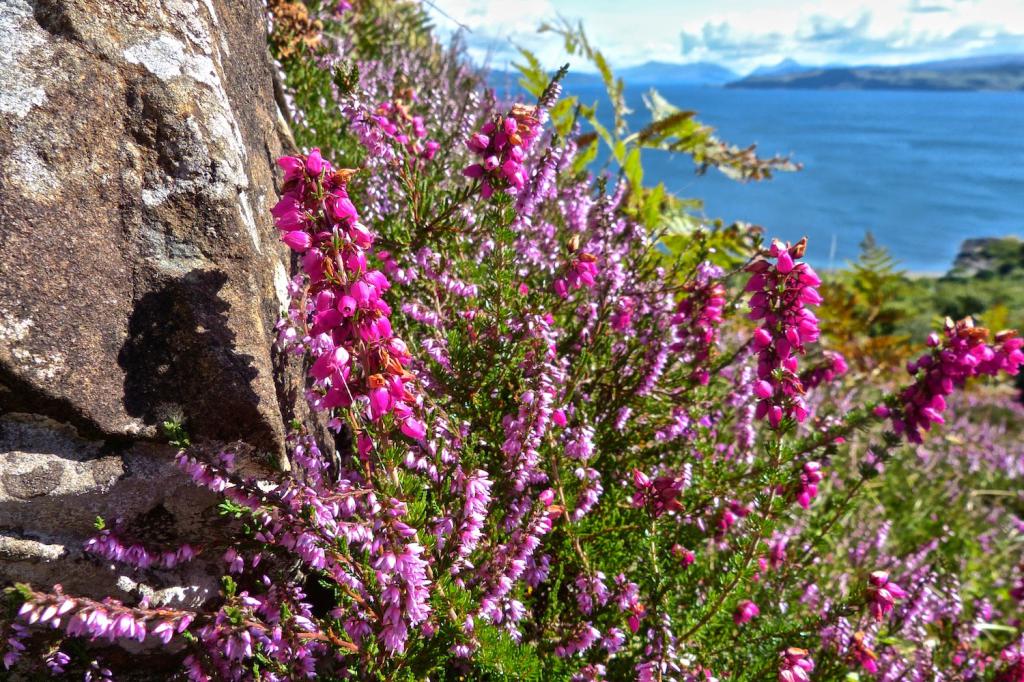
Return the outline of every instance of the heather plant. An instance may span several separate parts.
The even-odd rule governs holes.
[[[945,322],[920,344],[902,376],[873,381],[836,348],[854,332],[821,327],[822,280],[804,258],[813,244],[765,240],[757,229],[696,224],[684,200],[643,185],[642,153],[687,152],[698,166],[753,181],[795,165],[729,146],[688,113],[651,94],[652,124],[634,134],[624,124],[621,82],[577,27],[558,27],[569,52],[593,60],[604,78],[617,123],[603,130],[591,107],[560,91],[564,69],[549,75],[526,53],[521,101],[500,102],[454,46],[441,48],[414,4],[368,0],[350,3],[275,3],[271,44],[282,66],[281,92],[300,151],[281,159],[280,200],[272,214],[295,263],[276,343],[305,374],[310,420],[289,424],[290,471],[255,473],[253,449],[243,443],[191,443],[186,424],[167,424],[182,473],[223,500],[211,525],[227,544],[192,538],[172,548],[101,521],[86,551],[140,573],[210,558],[222,567],[221,592],[200,610],[68,595],[58,586],[15,586],[0,617],[6,668],[105,679],[126,656],[157,656],[192,680],[388,679],[749,680],[1020,680],[1024,673],[1019,604],[1024,595],[1021,555],[1021,409],[998,378],[1017,373],[1024,356],[1013,332],[992,333],[968,320]],[[612,161],[599,162],[599,141]]]
[[[1018,312],[1024,300],[1016,259],[1020,252],[1016,239],[996,240],[980,254],[986,267],[972,273],[958,266],[942,277],[911,275],[901,269],[898,263],[869,231],[862,242],[860,255],[845,268],[826,273],[821,291],[826,303],[821,309],[824,330],[829,342],[863,371],[876,371],[881,378],[892,368],[902,366],[915,349],[915,342],[943,323],[944,316],[959,319],[969,316],[991,328],[998,329],[1018,326],[1021,322]]]

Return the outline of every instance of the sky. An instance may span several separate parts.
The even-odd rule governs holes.
[[[678,63],[708,61],[721,64],[741,73],[790,58],[807,65],[897,64],[984,54],[1024,53],[1024,0],[616,0],[422,0],[442,34],[462,30],[473,59],[500,70],[516,58],[515,44],[535,51],[546,65],[553,67],[565,61],[560,40],[552,34],[537,34],[539,24],[561,17],[582,21],[592,43],[619,69],[651,60]],[[585,71],[581,63],[573,68]]]

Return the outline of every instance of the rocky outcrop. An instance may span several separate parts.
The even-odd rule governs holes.
[[[68,589],[102,590],[95,562],[73,561],[94,517],[135,519],[165,513],[171,525],[187,525],[205,504],[170,467],[171,448],[160,444],[159,424],[167,418],[182,420],[195,439],[244,440],[283,462],[283,427],[300,387],[285,377],[271,350],[274,324],[285,297],[289,261],[268,215],[276,196],[274,163],[286,138],[276,106],[261,0],[0,0],[0,580],[28,579],[43,587],[59,577]]]
[[[1005,237],[1001,238],[979,238],[963,240],[952,267],[945,277],[965,279],[976,277],[985,277],[1017,275],[1024,269],[1024,243],[1018,237]]]

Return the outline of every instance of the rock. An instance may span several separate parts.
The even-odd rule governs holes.
[[[1005,276],[1024,270],[1024,242],[1013,236],[1000,238],[978,238],[964,240],[954,261],[953,266],[946,276],[950,278],[963,278]]]
[[[83,439],[74,428],[42,416],[13,413],[0,417],[0,451],[4,469],[0,479],[0,579],[26,581],[45,589],[58,582],[71,594],[104,594],[127,599],[131,595],[149,594],[153,602],[195,606],[216,593],[216,585],[204,575],[202,562],[186,568],[188,579],[171,572],[147,572],[145,577],[118,570],[82,552],[83,541],[94,533],[95,518],[146,520],[146,538],[166,539],[168,525],[174,537],[204,537],[205,510],[215,501],[211,494],[193,485],[178,472],[171,461],[172,447],[142,442],[111,452],[107,443]]]
[[[105,585],[89,585],[96,562],[71,566],[95,516],[135,518],[161,507],[184,525],[209,501],[185,494],[186,484],[169,463],[174,450],[158,444],[163,419],[181,419],[194,440],[245,440],[284,464],[284,429],[302,385],[272,352],[273,328],[285,298],[290,261],[270,218],[278,176],[273,163],[283,144],[260,0],[0,0],[0,345],[0,556],[21,557],[0,562],[0,580],[31,579],[43,588],[50,579],[69,580],[50,563],[58,556],[81,585],[100,592]]]

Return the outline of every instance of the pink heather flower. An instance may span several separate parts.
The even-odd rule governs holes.
[[[233,548],[229,548],[225,553],[223,557],[224,562],[228,564],[228,571],[231,573],[241,573],[244,569],[244,558]]]
[[[598,269],[595,256],[583,251],[578,251],[571,256],[566,268],[565,278],[560,278],[556,283],[556,292],[561,298],[566,298],[569,292],[583,288],[591,288],[595,286]]]
[[[747,600],[743,600],[737,607],[733,615],[734,623],[739,626],[744,625],[760,615],[760,609],[753,601]]]
[[[753,334],[752,345],[758,353],[757,382],[752,388],[759,399],[755,412],[755,418],[767,418],[772,428],[777,428],[784,418],[791,417],[802,423],[809,413],[804,398],[805,387],[797,373],[798,365],[797,356],[806,352],[806,344],[816,342],[820,335],[817,319],[807,307],[822,302],[817,290],[821,280],[810,266],[795,259],[802,257],[806,246],[806,238],[792,246],[774,240],[767,255],[777,261],[774,265],[768,260],[760,260],[747,267],[752,274],[745,289],[751,293],[749,319],[761,321],[761,325]],[[829,369],[833,374],[846,363],[833,358]]]
[[[726,290],[721,280],[724,274],[723,269],[706,261],[697,267],[694,277],[685,284],[686,295],[677,306],[676,312],[671,321],[676,329],[677,340],[670,347],[673,352],[679,353],[692,365],[698,366],[705,365],[718,339],[718,328],[723,319],[723,313],[726,302]],[[698,369],[693,377],[705,385],[711,377]]]
[[[313,176],[318,176],[325,171],[331,172],[330,165],[324,161],[318,148],[313,148],[307,157],[305,163],[307,173]]]
[[[590,615],[596,607],[603,606],[608,602],[610,593],[604,581],[605,576],[600,571],[592,575],[579,575],[575,581],[577,605],[581,613],[585,615]]]
[[[994,679],[997,682],[1024,682],[1024,647],[1019,639],[1015,643],[1001,651],[999,655],[999,661],[1002,665],[1001,669]]]
[[[45,660],[45,663],[49,671],[52,676],[60,675],[65,672],[64,667],[66,665],[70,662],[70,655],[58,650],[47,656]]]
[[[982,375],[994,376],[1002,372],[1015,376],[1024,360],[1024,339],[1018,338],[1015,332],[1000,332],[995,339],[995,345],[987,344],[989,333],[987,329],[975,326],[970,317],[955,323],[947,317],[944,341],[934,334],[928,337],[927,345],[933,349],[912,362],[908,362],[907,372],[916,378],[915,382],[900,393],[900,408],[890,411],[894,432],[905,435],[910,442],[922,443],[921,431],[928,431],[932,424],[943,424],[947,397],[970,378]]]
[[[693,551],[685,548],[677,543],[671,549],[672,555],[679,559],[680,563],[684,568],[692,565],[695,561],[696,556]]]
[[[893,610],[896,601],[903,599],[907,596],[905,591],[890,580],[886,571],[875,571],[869,577],[869,584],[867,590],[867,598],[870,611],[876,620],[880,621]]]
[[[275,223],[278,229],[284,231],[290,231],[302,227],[307,218],[306,214],[298,198],[291,196],[285,196],[272,208],[271,212],[275,219]]]
[[[805,388],[809,390],[817,387],[822,384],[831,382],[848,371],[848,365],[843,355],[835,351],[827,350],[823,352],[824,359],[822,363],[802,373],[800,379]]]
[[[878,668],[877,661],[878,655],[865,643],[865,632],[858,631],[854,633],[849,652],[851,658],[862,668],[869,673],[878,673]]]
[[[408,417],[401,422],[401,430],[403,434],[415,440],[422,440],[426,434],[426,427],[422,420],[412,417]]]
[[[311,404],[314,409],[328,411],[357,405],[365,406],[373,422],[394,413],[401,433],[418,442],[427,436],[413,389],[414,377],[407,368],[412,359],[404,342],[394,337],[389,317],[391,311],[382,296],[391,286],[385,273],[368,269],[366,250],[372,246],[374,236],[358,219],[358,214],[347,193],[346,182],[352,171],[336,171],[315,149],[307,156],[279,162],[286,172],[285,191],[274,211],[281,227],[288,226],[282,238],[293,250],[304,251],[301,263],[306,278],[292,295],[292,303],[287,320],[293,331],[280,337],[315,358],[309,371],[314,380]],[[389,105],[383,110],[408,124],[418,140],[426,134],[422,119],[410,116],[401,105]],[[385,116],[380,124],[388,130],[396,124]],[[340,429],[341,421],[334,417],[329,423]],[[327,277],[328,271],[339,272],[341,276]]]
[[[556,646],[554,651],[557,656],[564,658],[587,650],[595,643],[599,641],[601,637],[601,632],[588,621],[579,626],[575,633],[566,641]]]
[[[338,346],[332,350],[321,355],[315,360],[310,370],[310,375],[322,381],[334,376],[342,374],[348,367],[350,356],[348,351],[343,346]]]
[[[492,484],[486,471],[480,469],[466,478],[464,487],[466,500],[462,515],[462,522],[459,528],[457,553],[464,558],[469,556],[476,548],[482,537],[488,509],[491,499],[491,490]],[[456,567],[454,571],[462,567]]]
[[[175,633],[175,627],[173,623],[169,621],[160,621],[150,632],[150,634],[157,638],[165,645],[169,643]]]
[[[126,545],[114,533],[113,529],[106,529],[85,542],[84,549],[88,553],[103,557],[109,560],[135,566],[143,569],[155,566],[168,569],[192,560],[196,554],[196,550],[186,543],[175,550],[151,550],[138,543]]]
[[[812,500],[817,496],[818,490],[818,484],[822,480],[821,467],[818,462],[808,462],[804,464],[799,481],[799,487],[796,494],[796,501],[803,509],[808,509]]]
[[[620,650],[625,641],[626,635],[620,628],[612,627],[601,641],[601,646],[610,654],[614,654]]]
[[[616,304],[616,310],[611,314],[610,321],[613,329],[620,332],[624,332],[631,328],[632,324],[632,319],[636,309],[636,303],[631,297],[622,297]]]
[[[24,642],[30,635],[30,630],[23,624],[14,622],[9,624],[9,635],[5,641],[0,641],[0,645],[5,649],[2,661],[5,669],[10,670],[21,657],[23,653],[27,648]],[[23,615],[19,611],[19,615]]]
[[[789,647],[779,655],[781,659],[778,676],[779,682],[807,682],[811,679],[810,674],[814,667],[814,663],[807,650],[794,647]]]
[[[404,91],[399,97],[379,104],[369,117],[368,124],[377,128],[385,138],[398,143],[411,158],[427,161],[432,159],[440,147],[438,142],[425,139],[428,135],[423,117],[409,113],[416,99],[415,94],[410,91]],[[369,139],[375,136],[370,130],[357,130],[368,150],[380,146],[379,142]]]
[[[646,614],[646,609],[640,601],[639,587],[636,583],[628,581],[625,575],[620,573],[615,577],[616,589],[614,600],[620,611],[627,613],[627,624],[631,632],[635,633],[639,631],[641,620]]]
[[[311,235],[304,231],[296,230],[283,233],[281,238],[283,242],[293,250],[302,253],[309,249],[313,242]]]
[[[668,512],[674,512],[682,510],[682,506],[678,498],[684,487],[686,480],[682,477],[673,477],[663,476],[652,480],[645,474],[638,470],[634,470],[633,477],[635,489],[632,499],[633,506],[637,508],[648,507],[655,519]]]
[[[302,159],[297,157],[282,157],[277,159],[277,163],[285,172],[285,182],[287,183],[301,178],[305,168],[305,165]]]
[[[765,380],[759,380],[753,383],[753,392],[758,398],[767,399],[773,395],[774,389],[771,383]]]
[[[579,521],[588,514],[597,504],[603,492],[603,487],[600,481],[600,472],[590,467],[577,467],[574,473],[578,479],[584,482],[583,488],[579,490],[576,500],[576,506],[572,513],[572,521]]]
[[[484,199],[489,198],[497,188],[515,195],[525,188],[527,175],[523,162],[527,151],[540,132],[541,125],[537,116],[538,108],[516,103],[508,115],[488,122],[480,130],[469,137],[466,143],[468,148],[481,159],[483,163],[474,163],[464,169],[463,174],[469,178],[482,180],[481,193]]]

